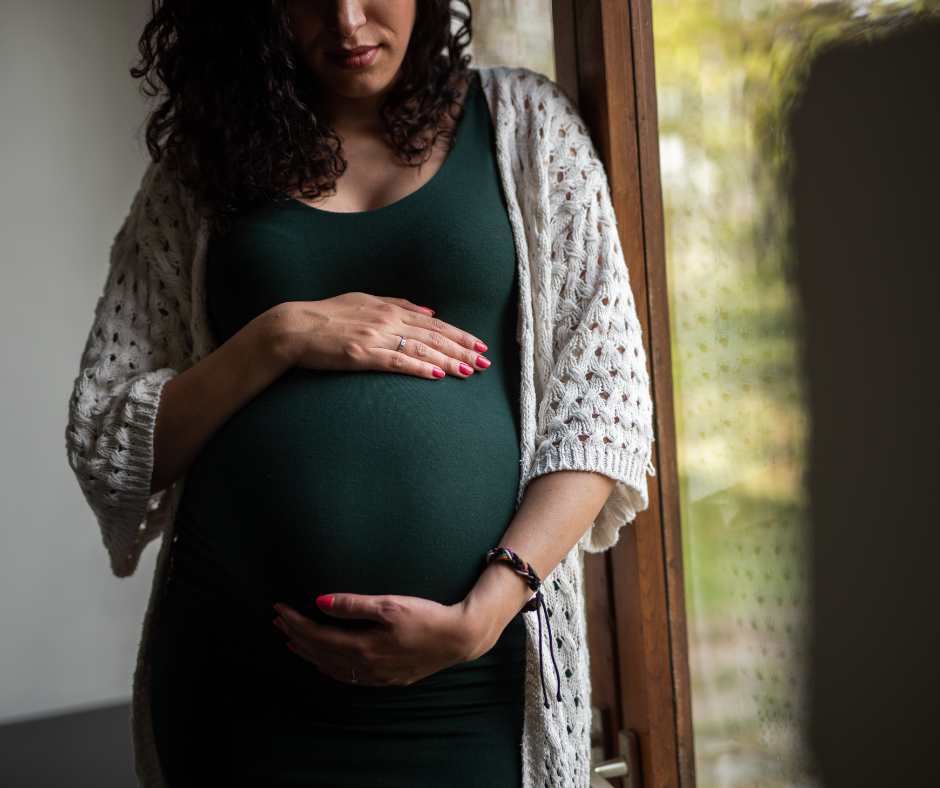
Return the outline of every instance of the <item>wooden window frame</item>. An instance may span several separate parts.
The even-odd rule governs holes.
[[[618,757],[618,731],[633,732],[639,745],[639,770],[628,780],[630,788],[694,788],[695,779],[676,447],[655,84],[651,0],[552,0],[557,81],[578,105],[605,166],[648,359],[653,401],[654,429],[653,462],[658,474],[648,479],[650,507],[623,529],[617,545],[609,551],[585,557],[587,610],[593,701],[606,719],[604,742],[607,757]]]

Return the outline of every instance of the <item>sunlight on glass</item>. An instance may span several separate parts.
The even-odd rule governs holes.
[[[555,74],[551,4],[550,0],[472,0],[473,22],[473,39],[467,51],[473,55],[472,65],[476,67],[501,66],[524,67],[554,79]]]
[[[790,285],[787,119],[815,54],[832,43],[870,37],[903,17],[938,4],[902,2],[817,2],[798,0],[653,0],[656,71],[681,493],[697,777],[699,788],[816,785],[805,742],[808,690],[804,661],[809,621],[806,493],[803,484],[807,423],[800,363],[799,308]]]

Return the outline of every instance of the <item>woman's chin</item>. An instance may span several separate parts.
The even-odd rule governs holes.
[[[381,95],[391,88],[398,76],[401,66],[392,70],[387,62],[388,57],[381,46],[373,61],[365,67],[353,69],[343,67],[325,54],[315,70],[316,81],[333,93],[347,99],[362,99]]]

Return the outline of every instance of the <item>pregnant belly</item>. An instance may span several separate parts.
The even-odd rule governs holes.
[[[323,593],[405,594],[453,604],[465,597],[484,567],[484,553],[498,542],[513,517],[519,477],[519,450],[515,400],[508,385],[495,374],[428,381],[404,375],[376,372],[334,373],[293,369],[246,406],[212,439],[188,473],[178,515],[173,571],[176,586],[224,603],[267,610],[276,598],[290,602],[309,615],[320,618],[312,600]]]

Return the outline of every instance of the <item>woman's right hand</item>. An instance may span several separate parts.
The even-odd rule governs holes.
[[[431,311],[399,298],[384,298],[358,293],[349,293],[321,301],[286,302],[259,315],[214,351],[166,383],[162,390],[153,433],[154,461],[151,478],[151,493],[164,489],[188,469],[211,438],[237,412],[293,366],[324,370],[380,370],[398,372],[431,379],[449,374],[463,378],[490,365],[479,353],[487,348],[479,339],[427,314]],[[402,352],[396,351],[402,335],[408,340]]]
[[[381,297],[358,292],[352,292],[319,301],[288,302],[273,308],[271,318],[277,325],[282,350],[293,365],[316,370],[375,370],[396,372],[432,379],[448,374],[464,378],[489,366],[490,362],[480,354],[488,347],[476,337],[432,316],[432,311],[401,298]],[[397,349],[402,336],[407,340],[401,353]]]

